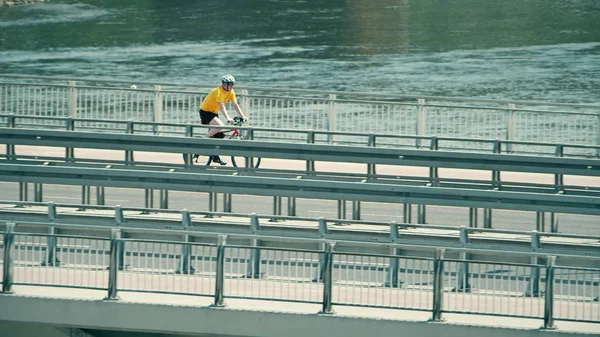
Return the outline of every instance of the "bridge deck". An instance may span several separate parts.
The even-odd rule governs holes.
[[[211,308],[213,299],[208,297],[162,294],[152,294],[132,292],[119,292],[119,303],[132,303],[148,305],[159,310],[166,307],[197,308],[220,310],[229,310],[237,312],[260,312],[280,314],[307,315],[312,316],[318,313],[321,308],[319,304],[283,302],[226,298],[226,309]],[[511,330],[525,331],[533,332],[540,331],[547,333],[553,332],[540,330],[541,319],[536,319],[513,317],[477,316],[465,314],[445,313],[443,325],[447,326],[448,332],[452,335],[451,329],[468,327],[472,328],[483,327],[506,328],[499,333],[509,334]],[[419,311],[392,309],[353,307],[338,305],[334,307],[335,314],[330,316],[343,317],[363,321],[367,319],[430,324],[431,313],[424,311]],[[61,299],[73,300],[85,305],[87,301],[97,302],[103,300],[106,295],[106,291],[94,290],[58,288],[52,288],[36,286],[14,286],[16,297],[34,297],[51,301]],[[561,336],[568,336],[572,333],[587,335],[595,335],[600,334],[600,324],[560,321],[556,331]],[[8,310],[8,306],[0,305],[0,311]],[[0,296],[1,303],[7,296]],[[103,301],[107,303],[112,301]]]

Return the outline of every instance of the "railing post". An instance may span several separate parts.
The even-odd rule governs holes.
[[[493,228],[492,227],[493,210],[489,208],[487,208],[483,210],[483,227],[489,229]]]
[[[468,253],[464,252],[460,252],[459,255],[461,260],[466,261],[458,263],[458,267],[456,281],[456,287],[452,290],[455,292],[464,292],[468,293],[471,292],[471,287],[469,279],[469,265],[468,261],[470,257]],[[460,243],[462,247],[466,247],[470,243],[467,228],[463,226],[460,229]]]
[[[251,249],[250,256],[247,263],[246,278],[253,278],[257,279],[261,277],[261,252],[260,248],[261,242],[257,239],[251,239],[251,244],[253,248]],[[251,222],[250,227],[252,234],[257,234],[260,230],[260,226],[259,219],[256,213],[251,213]]]
[[[336,122],[337,124],[336,107],[336,94],[329,94],[328,109],[328,131],[333,132],[337,131]],[[334,139],[334,135],[331,133],[329,133],[327,137],[328,137],[328,143],[332,144],[335,140]]]
[[[15,145],[13,144],[6,144],[6,153],[7,159],[13,159],[16,155],[15,149]],[[15,118],[12,114],[8,116],[7,121],[7,127],[10,128],[15,128]]]
[[[154,109],[153,122],[160,123],[164,122],[163,121],[162,117],[163,109],[163,97],[161,89],[161,85],[154,85]],[[155,134],[160,134],[161,130],[160,129],[156,130],[155,129]]]
[[[439,168],[437,167],[433,166],[429,167],[429,173],[430,183],[434,186],[439,186]],[[430,150],[435,151],[439,150],[439,140],[436,135],[431,138]]]
[[[559,216],[554,213],[551,213],[550,216],[550,220],[551,232],[554,233],[558,233],[559,231]]]
[[[328,242],[326,245],[325,258],[325,262],[323,282],[323,293],[322,310],[318,313],[323,314],[334,314],[334,311],[332,309],[332,302],[333,266],[333,251],[335,246],[335,242]]]
[[[105,205],[105,187],[103,186],[96,186],[96,197],[97,205]]]
[[[26,182],[19,182],[19,201],[28,201],[28,183]]]
[[[469,207],[469,227],[476,228],[478,227],[478,208],[471,207],[470,209]]]
[[[232,212],[232,194],[230,193],[223,193],[223,212],[227,212],[230,213]]]
[[[83,187],[82,185],[81,204],[86,205],[92,204],[91,203],[91,197],[90,193],[91,189],[90,186],[84,185]]]
[[[118,300],[118,281],[119,259],[120,251],[121,247],[120,240],[120,229],[111,229],[110,251],[109,264],[108,289],[108,293],[104,300]]]
[[[371,147],[376,147],[376,135],[374,134],[369,134],[368,141],[368,146]],[[367,173],[370,175],[375,175],[376,173],[376,164],[372,164],[371,163],[367,164]]]
[[[14,229],[16,224],[11,222],[6,222],[6,231],[4,235],[3,245],[4,245],[3,267],[2,290],[2,294],[9,294],[13,293],[12,288],[14,271],[13,273],[14,261],[12,256],[12,252],[14,244]]]
[[[516,140],[515,139],[516,133],[516,115],[515,111],[516,107],[514,103],[509,103],[508,106],[508,112],[506,129],[506,138],[509,142],[507,144],[507,153],[512,153],[513,151],[513,146],[512,141]]]
[[[353,201],[352,202],[352,219],[355,220],[360,220],[361,218],[361,201],[355,200]]]
[[[56,220],[57,219],[57,215],[56,206],[54,202],[49,202],[47,203],[48,209],[48,220],[51,221],[51,222]]]
[[[191,216],[189,210],[185,209],[183,209],[182,211],[181,209],[182,219],[182,227],[186,229],[193,226],[192,219],[191,221]]]
[[[125,153],[125,158],[126,164],[130,165],[134,160],[134,152],[131,150],[126,150]],[[131,120],[127,122],[126,127],[126,133],[129,134],[134,134],[134,124]]]
[[[325,253],[319,253],[316,274],[312,281],[315,282],[322,282],[324,277],[325,269]],[[319,221],[318,231],[321,238],[323,238],[329,234],[327,223],[325,219],[321,217]],[[320,250],[324,251],[326,248],[324,243],[319,243]]]
[[[282,215],[282,197],[280,196],[274,196],[273,199],[273,215],[278,216]],[[276,218],[274,218],[270,219],[271,222],[275,222],[280,221]]]
[[[73,161],[75,156],[73,147],[66,147],[65,150],[65,156],[67,161]],[[75,127],[74,119],[72,117],[68,117],[65,121],[65,126],[67,131],[74,131]]]
[[[539,232],[545,232],[545,212],[541,211],[537,211],[539,212],[536,212],[536,230]]]
[[[192,158],[193,154],[191,153],[185,153],[183,154],[184,160],[184,162],[186,166],[189,165],[193,165],[193,161]],[[187,124],[185,128],[185,137],[193,137],[193,127],[191,124]]]
[[[432,316],[431,320],[436,322],[443,321],[442,317],[443,295],[443,291],[444,261],[444,249],[436,249],[435,251],[433,277],[434,277],[433,284],[433,299]]]
[[[346,200],[338,200],[337,203],[337,213],[338,213],[337,217],[339,220],[343,220],[346,219]],[[342,225],[343,221],[342,221],[337,222]]]
[[[404,203],[403,206],[403,222],[406,223],[411,223],[412,221],[412,204],[406,203]]]
[[[160,190],[159,199],[160,197],[160,208],[163,209],[167,209],[169,208],[168,204],[169,204],[168,190]]]
[[[416,126],[417,136],[425,136],[426,122],[425,103],[425,99],[420,98],[418,99],[417,100],[417,115]],[[416,140],[416,148],[421,148],[422,146],[422,139],[419,137]]]
[[[288,197],[287,200],[288,207],[288,211],[287,215],[290,216],[296,216],[296,198],[294,197]]]
[[[384,283],[384,287],[399,287],[403,282],[399,278],[399,258],[395,257],[391,257],[389,261],[388,275],[386,276],[386,280]],[[394,220],[390,224],[390,240],[395,243],[399,238],[399,229],[398,225]],[[391,255],[397,256],[400,252],[400,249],[396,248],[391,248],[390,251]]]
[[[310,130],[307,134],[307,144],[314,144],[315,142],[315,135],[314,131]],[[312,160],[307,160],[306,163],[306,171],[311,172],[315,171],[315,162]]]
[[[9,114],[7,118],[7,128],[15,128],[16,126],[16,119],[14,115],[13,114]]]
[[[219,235],[218,238],[217,254],[216,261],[217,265],[216,266],[215,291],[213,307],[225,307],[224,298],[224,272],[225,252],[227,236],[225,235]]]
[[[77,117],[77,94],[76,82],[74,81],[70,81],[68,82],[69,86],[69,100],[68,107],[69,115],[72,119]]]
[[[46,252],[44,259],[41,263],[41,266],[60,266],[60,261],[57,256],[57,237],[56,239],[57,230],[53,224],[48,229]]]
[[[37,202],[42,202],[43,198],[43,184],[41,183],[34,183],[34,201]]]
[[[190,235],[186,234],[182,236],[184,243],[181,244],[181,255],[180,259],[179,268],[176,270],[176,274],[182,274],[189,275],[194,274],[195,270],[191,263],[191,253],[192,247],[189,243],[190,241]]]
[[[556,256],[550,256],[547,258],[546,271],[545,296],[544,313],[544,323],[542,327],[544,329],[556,329],[554,322],[553,314],[554,310],[554,286],[555,270]]]
[[[144,197],[145,204],[145,208],[147,209],[154,208],[154,190],[152,189],[145,189],[145,199]],[[149,213],[149,211],[145,211],[142,213],[147,214]]]
[[[115,213],[114,217],[115,223],[117,226],[123,224],[125,221],[123,211],[121,205],[116,205],[114,208]]]
[[[218,194],[215,192],[209,192],[209,196],[208,200],[209,206],[209,212],[217,212],[218,210],[218,199],[217,201]],[[213,214],[205,216],[208,218],[213,217]]]
[[[420,224],[426,224],[426,205],[422,204],[418,204],[420,205],[417,205],[417,213],[418,219],[417,223]]]
[[[527,286],[527,288],[525,292],[525,296],[532,297],[540,297],[540,291],[539,287],[540,283],[540,267],[536,265],[539,263],[539,259],[536,255],[531,258],[531,264],[534,264],[531,268],[529,280]],[[538,231],[533,231],[531,238],[531,247],[534,252],[541,248],[540,236]]]
[[[494,188],[498,188],[501,187],[501,171],[497,170],[493,170],[492,173],[492,184]],[[498,154],[502,153],[502,145],[500,141],[496,139],[494,142],[493,151],[493,153]]]

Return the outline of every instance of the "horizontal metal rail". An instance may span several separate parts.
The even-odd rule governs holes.
[[[72,131],[47,131],[35,129],[20,129],[0,128],[0,143],[15,145],[58,146],[72,148],[86,148],[153,152],[214,154],[313,161],[321,161],[427,167],[436,168],[453,168],[483,170],[595,176],[600,176],[600,160],[594,159],[568,158],[496,154],[449,151],[417,150],[312,144],[299,144],[261,141],[243,142],[231,140],[115,134],[102,134]]]
[[[393,133],[386,134],[326,131],[303,129],[265,128],[251,126],[239,127],[257,140],[289,139],[288,141],[299,143],[319,143],[379,147],[444,149],[453,149],[457,147],[464,151],[472,150],[480,152],[542,155],[560,157],[597,157],[600,153],[600,146],[588,145],[493,139],[482,139],[459,137],[449,137],[418,135],[405,135]],[[91,129],[117,133],[138,134],[183,135],[190,136],[206,132],[209,126],[202,125],[175,123],[113,120],[63,117],[15,115],[0,114],[0,119],[5,118],[7,128],[39,128],[86,132]]]
[[[186,191],[226,193],[307,198],[312,199],[346,200],[422,204],[447,206],[472,207],[600,215],[600,198],[596,197],[568,195],[554,192],[534,193],[462,188],[445,188],[434,186],[414,186],[394,181],[372,180],[351,181],[338,179],[332,180],[311,179],[309,176],[293,179],[255,172],[248,172],[243,175],[227,174],[219,174],[219,170],[210,173],[171,169],[132,167],[85,167],[75,164],[60,167],[49,163],[26,164],[9,160],[1,160],[0,165],[0,181],[49,184],[80,185]]]

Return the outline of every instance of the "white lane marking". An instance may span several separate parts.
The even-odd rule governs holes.
[[[81,197],[70,197],[60,196],[44,195],[44,199],[56,199],[75,200],[81,200]],[[110,198],[109,200],[108,198],[105,200],[108,200],[116,202],[127,202],[132,201],[129,199],[114,199]]]

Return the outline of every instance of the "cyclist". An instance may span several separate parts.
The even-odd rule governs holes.
[[[210,91],[210,92],[201,103],[199,113],[202,125],[214,125],[223,126],[224,124],[218,116],[221,110],[228,123],[233,123],[233,120],[230,116],[226,108],[225,104],[231,102],[238,115],[247,123],[248,119],[244,114],[237,101],[233,87],[235,83],[235,78],[231,75],[224,75],[221,79],[222,83],[221,86],[217,87]],[[206,137],[211,138],[224,138],[224,134],[220,128],[210,128],[206,134]],[[218,155],[211,157],[212,161],[220,164],[221,165],[225,165],[228,163],[220,159]]]

